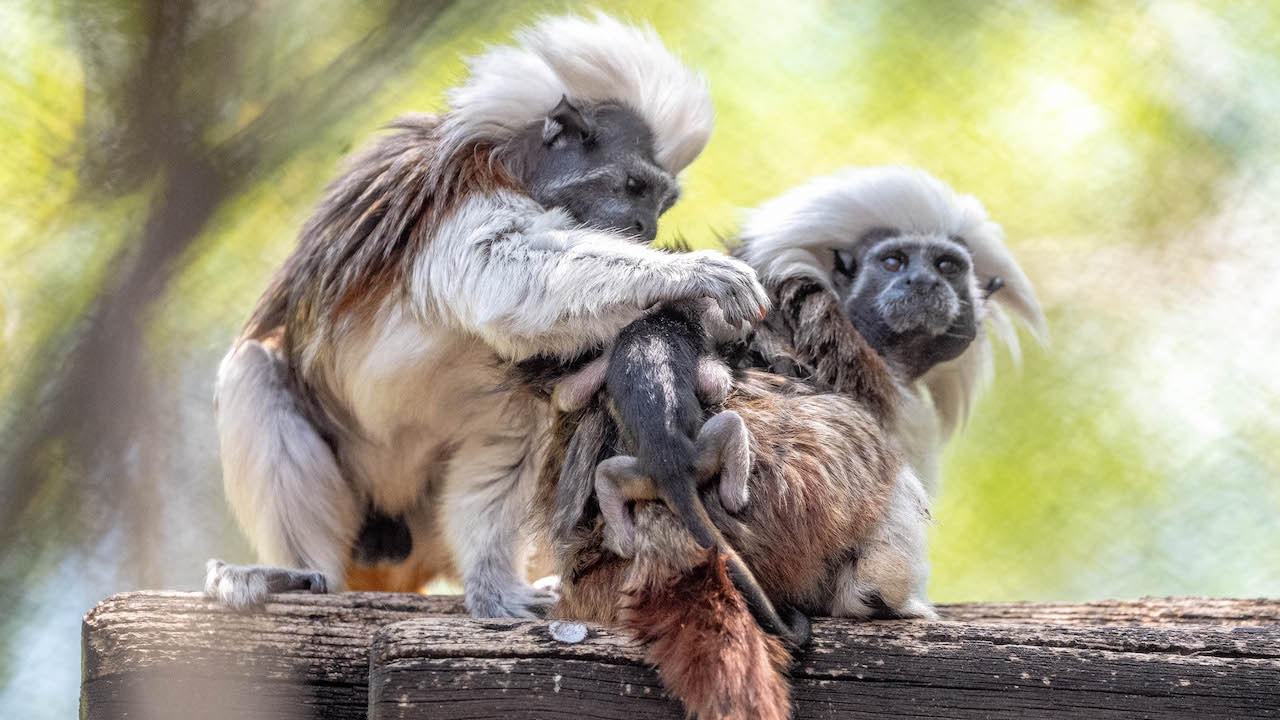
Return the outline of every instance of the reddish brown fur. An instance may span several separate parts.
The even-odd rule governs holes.
[[[786,720],[790,714],[789,688],[784,676],[791,658],[778,640],[760,629],[726,572],[726,557],[713,549],[700,549],[665,506],[649,503],[637,510],[637,559],[629,565],[622,590],[624,598],[618,618],[618,626],[645,645],[647,660],[654,665],[667,688],[683,702],[689,715],[700,720]]]
[[[883,429],[894,411],[898,390],[887,366],[846,319],[830,294],[810,282],[790,281],[772,290],[778,305],[758,334],[754,350],[771,367],[795,368],[812,383],[752,369],[739,374],[723,408],[739,412],[750,430],[753,462],[748,506],[737,517],[724,512],[713,489],[703,495],[710,517],[774,602],[789,604],[813,615],[830,609],[839,566],[850,561],[886,511],[901,461]],[[783,675],[787,655],[777,640],[761,631],[725,573],[724,558],[697,553],[692,540],[660,505],[646,504],[637,515],[635,560],[623,560],[603,547],[602,524],[587,512],[593,464],[617,452],[616,433],[599,403],[583,412],[557,416],[537,500],[543,518],[547,518],[562,582],[559,616],[617,624],[644,643],[665,684],[698,718],[788,717],[790,707]]]
[[[825,613],[829,607],[836,565],[849,559],[853,548],[868,535],[885,511],[900,462],[873,415],[848,396],[814,392],[808,388],[759,371],[747,371],[738,381],[725,406],[740,413],[750,430],[753,467],[750,483],[751,498],[745,511],[734,517],[715,503],[709,503],[708,512],[732,547],[736,549],[774,602],[793,605],[809,613]]]
[[[457,575],[452,564],[447,557],[435,557],[419,562],[405,562],[397,564],[380,564],[372,568],[351,562],[346,570],[346,585],[348,590],[356,591],[407,592],[420,592],[429,582],[438,577],[451,577]]]

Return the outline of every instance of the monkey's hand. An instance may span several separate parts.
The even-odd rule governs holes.
[[[264,566],[248,566],[228,564],[216,559],[209,559],[207,569],[204,592],[207,597],[237,611],[245,611],[262,608],[271,593],[292,592],[306,592],[321,594],[329,592],[329,583],[324,574],[316,571]]]
[[[769,308],[768,296],[752,268],[741,261],[712,250],[701,250],[681,255],[682,260],[693,265],[689,283],[677,288],[672,297],[661,298],[665,300],[708,298],[716,302],[726,324],[733,328],[744,330],[752,327],[762,320]]]

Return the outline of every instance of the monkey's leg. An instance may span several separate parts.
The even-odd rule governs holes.
[[[732,387],[732,374],[727,364],[717,357],[705,356],[698,359],[695,388],[699,399],[704,405],[719,405],[724,402]]]
[[[710,477],[720,472],[719,496],[722,504],[729,513],[737,513],[744,509],[749,499],[748,483],[751,469],[750,436],[745,423],[739,414],[733,411],[725,411],[715,415],[704,424],[696,440],[697,455],[696,466],[700,478]]]
[[[651,480],[638,471],[636,458],[631,456],[615,456],[598,463],[595,475],[595,488],[599,505],[606,524],[606,542],[611,545],[613,550],[623,557],[630,557],[634,554],[635,530],[635,521],[627,506],[627,502],[639,499],[659,499]]]
[[[604,354],[586,365],[557,384],[552,395],[552,406],[560,412],[573,412],[584,408],[600,389],[604,385],[610,353],[607,348]]]
[[[269,594],[289,592],[306,592],[321,594],[329,592],[329,584],[324,574],[313,570],[301,570],[279,567],[228,564],[216,559],[209,559],[207,568],[204,591],[206,596],[236,610],[246,610],[262,607]]]
[[[924,590],[928,577],[927,542],[927,527],[930,521],[925,492],[914,472],[905,466],[896,479],[889,506],[869,541],[859,548],[857,560],[845,564],[839,571],[831,615],[841,617],[867,618],[886,610],[892,617],[936,619],[937,615],[925,595]]]
[[[271,588],[340,590],[345,585],[345,567],[363,514],[350,486],[342,476],[330,448],[300,410],[299,405],[286,383],[284,361],[264,344],[249,339],[232,350],[220,365],[216,390],[217,424],[227,499],[262,560],[276,568],[221,566],[235,571],[211,571],[208,586],[217,589],[213,596],[238,607],[262,604]],[[325,576],[325,583],[314,583],[310,577],[318,572]],[[293,572],[283,568],[308,568]]]
[[[523,535],[537,474],[537,460],[532,439],[514,431],[510,435],[474,436],[462,444],[449,469],[441,511],[445,535],[462,578],[466,606],[473,617],[490,618],[536,618],[559,599],[554,592],[533,588],[524,578],[526,539]]]

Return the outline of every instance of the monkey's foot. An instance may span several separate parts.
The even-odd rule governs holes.
[[[939,617],[931,603],[917,593],[911,592],[904,595],[898,592],[884,593],[878,583],[854,576],[851,580],[846,570],[837,581],[838,589],[831,612],[832,616],[863,620],[870,619],[914,619],[935,620]]]
[[[615,456],[602,461],[596,466],[595,485],[598,504],[605,522],[605,543],[608,548],[623,557],[630,557],[634,554],[635,526],[634,518],[628,504],[631,500],[644,499],[658,499],[658,494],[651,480],[639,472],[637,459],[632,456]]]
[[[473,618],[509,618],[538,619],[544,617],[553,605],[560,600],[558,593],[548,589],[540,589],[526,584],[516,584],[504,587],[487,586],[483,587],[468,583],[465,588],[465,605]]]
[[[321,594],[329,592],[330,583],[324,574],[316,571],[264,566],[249,566],[228,564],[216,559],[210,559],[208,563],[204,590],[205,596],[239,612],[263,607],[271,593],[296,592],[306,592]]]
[[[549,592],[558,593],[561,585],[561,580],[559,575],[548,575],[533,582],[532,585],[535,589]]]
[[[926,600],[912,596],[899,607],[893,610],[896,617],[903,619],[939,620],[939,615],[932,605]]]

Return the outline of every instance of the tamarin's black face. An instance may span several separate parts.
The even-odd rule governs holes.
[[[644,243],[652,242],[656,235],[658,218],[677,201],[679,193],[675,178],[656,163],[652,133],[637,113],[620,105],[604,104],[579,109],[564,98],[540,126],[529,127],[512,145],[512,159],[533,198],[545,206],[565,209],[576,221],[588,227],[618,231]]]
[[[832,282],[852,323],[879,354],[912,380],[936,365],[958,357],[976,337],[977,331],[973,269],[970,253],[962,239],[930,234],[901,233],[891,228],[871,230],[850,250],[834,249]]]

